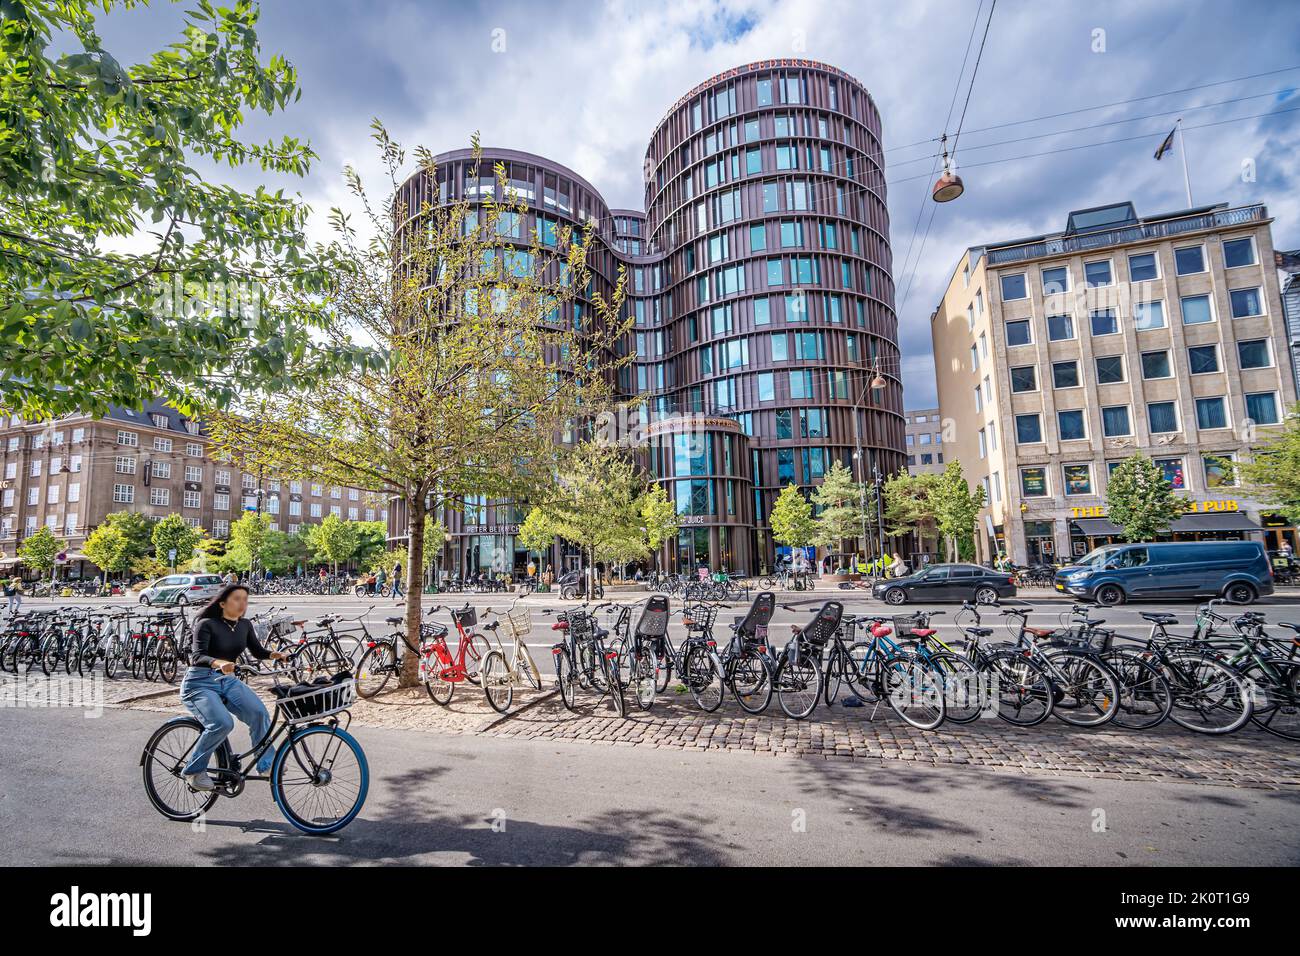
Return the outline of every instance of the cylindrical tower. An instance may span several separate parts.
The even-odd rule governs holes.
[[[666,281],[654,317],[637,315],[638,342],[663,341],[666,357],[638,352],[637,382],[655,383],[657,411],[730,417],[749,438],[753,556],[769,565],[775,552],[767,523],[773,500],[783,485],[814,486],[836,460],[851,468],[860,481],[904,467],[904,422],[879,113],[865,87],[838,69],[802,59],[756,62],[713,77],[679,100],[653,133],[646,159],[646,236]],[[695,552],[697,531],[683,527],[678,553]],[[714,513],[712,525],[727,526],[735,517]],[[870,388],[879,375],[885,388]]]

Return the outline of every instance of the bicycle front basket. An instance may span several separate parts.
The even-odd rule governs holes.
[[[914,614],[906,614],[904,615],[894,615],[891,620],[894,634],[900,639],[911,639],[914,637],[911,633],[912,629],[920,626],[920,620],[918,616]]]
[[[477,625],[477,610],[473,606],[462,609],[453,611],[452,616],[454,621],[463,628],[470,628]]]
[[[271,689],[277,698],[276,704],[288,724],[317,721],[346,709],[356,700],[355,682],[350,673],[342,672],[333,678],[319,677],[311,684],[297,684],[290,687],[276,687]]]
[[[507,621],[513,637],[525,637],[531,633],[532,623],[528,609],[522,608],[507,613]]]

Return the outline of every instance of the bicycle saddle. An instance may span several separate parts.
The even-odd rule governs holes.
[[[1055,631],[1051,628],[1039,628],[1026,626],[1024,629],[1025,633],[1037,637],[1046,637],[1051,635]],[[1101,621],[1091,623],[1102,623]]]
[[[1154,624],[1173,624],[1177,623],[1177,618],[1175,614],[1164,612],[1141,612],[1140,616],[1144,619]]]
[[[385,618],[385,623],[392,625],[399,624],[403,622],[404,618],[400,616],[391,616]]]
[[[932,636],[937,633],[937,629],[931,628],[910,628],[910,634],[921,638]]]
[[[484,625],[485,629],[489,630],[494,631],[498,629],[500,625],[500,621],[493,621]]]
[[[1300,634],[1300,624],[1287,622],[1278,622],[1277,626],[1289,629],[1298,634]]]

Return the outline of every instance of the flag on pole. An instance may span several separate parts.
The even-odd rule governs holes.
[[[1154,158],[1158,161],[1169,151],[1173,148],[1174,138],[1178,128],[1176,125],[1165,138],[1154,154]]]

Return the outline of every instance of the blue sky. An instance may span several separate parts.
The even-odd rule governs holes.
[[[476,129],[485,144],[533,151],[570,166],[597,186],[611,206],[643,207],[641,168],[648,135],[674,101],[697,83],[731,66],[767,57],[800,56],[828,62],[856,76],[873,93],[883,116],[904,381],[908,407],[924,407],[935,399],[928,318],[965,247],[1061,229],[1068,210],[1132,199],[1141,215],[1185,207],[1180,158],[1154,162],[1152,153],[1179,113],[1071,132],[1067,129],[1184,110],[1194,201],[1268,204],[1278,248],[1300,248],[1300,111],[1300,69],[1023,125],[988,127],[1300,65],[1300,3],[1167,0],[1077,3],[999,0],[966,118],[959,159],[968,192],[959,201],[936,208],[928,202],[933,143],[945,126],[979,1],[685,0],[665,4],[574,0],[485,3],[390,0],[263,0],[262,48],[284,54],[300,69],[303,98],[283,115],[253,118],[250,136],[291,132],[308,139],[321,157],[307,179],[290,183],[315,209],[314,232],[325,239],[328,207],[350,205],[339,173],[348,162],[375,179],[368,124],[379,116],[399,141],[440,151],[465,146]],[[100,21],[105,45],[127,61],[176,38],[184,3],[116,13]],[[1082,144],[1141,136],[1127,143],[1050,153]],[[264,177],[250,169],[226,178],[251,185]],[[1243,181],[1242,163],[1253,161],[1255,181]]]

